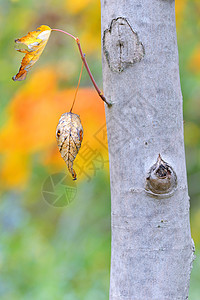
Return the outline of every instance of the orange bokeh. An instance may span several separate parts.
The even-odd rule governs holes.
[[[2,158],[2,165],[0,173],[0,180],[4,187],[17,186],[17,187],[24,186],[28,180],[31,169],[31,155],[37,154],[38,162],[48,168],[51,172],[61,170],[65,168],[65,164],[61,157],[57,147],[55,135],[55,130],[60,117],[63,113],[69,111],[75,94],[75,89],[57,90],[58,77],[53,69],[47,68],[38,71],[29,79],[17,93],[8,107],[8,118],[0,132],[0,141],[1,139],[0,151]],[[84,136],[82,146],[75,162],[74,167],[79,169],[76,170],[79,177],[92,176],[95,170],[89,174],[86,168],[86,164],[90,170],[89,160],[94,159],[97,154],[103,156],[103,160],[107,160],[107,138],[104,137],[103,143],[98,141],[94,136],[97,131],[105,125],[104,104],[96,92],[93,88],[80,88],[74,108],[73,112],[80,115],[82,124],[84,129]],[[84,159],[85,151],[90,153],[87,154],[87,159]]]

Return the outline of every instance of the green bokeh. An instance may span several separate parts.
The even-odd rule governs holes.
[[[79,300],[108,299],[110,254],[110,202],[109,179],[107,172],[99,172],[89,183],[85,182],[77,183],[78,190],[76,199],[64,208],[55,208],[44,201],[41,193],[42,185],[41,180],[49,176],[47,170],[35,164],[32,171],[32,175],[25,191],[12,190],[1,193],[0,218],[0,299],[5,300],[31,299],[50,300]],[[200,260],[199,256],[200,242],[200,103],[200,72],[193,72],[188,65],[193,53],[199,42],[196,38],[200,36],[199,19],[199,7],[196,1],[188,1],[178,33],[178,38],[181,82],[184,104],[186,154],[189,189],[191,200],[191,223],[197,251],[191,278],[190,300],[200,300]],[[80,15],[72,16],[62,9],[64,1],[59,0],[55,1],[22,0],[8,1],[0,0],[0,88],[1,92],[0,111],[0,126],[4,123],[7,117],[6,108],[12,98],[19,88],[20,84],[12,82],[11,78],[19,68],[19,55],[14,52],[14,40],[42,24],[48,24],[53,27],[66,29],[66,24],[69,31],[75,34],[79,35],[85,19]],[[52,65],[59,67],[64,61],[73,62],[74,68],[70,71],[70,80],[60,82],[60,87],[68,87],[76,84],[80,66],[80,62],[77,51],[73,51],[76,46],[63,39],[58,39],[52,36],[48,48],[39,63],[38,67]],[[88,59],[97,80],[101,83],[101,62],[100,51],[93,51]],[[87,75],[83,75],[82,85],[90,85]],[[36,72],[36,66],[32,72]]]

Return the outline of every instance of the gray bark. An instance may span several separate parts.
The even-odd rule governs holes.
[[[175,19],[174,0],[101,0],[102,10],[102,45],[103,67],[103,85],[106,98],[114,103],[111,108],[106,107],[106,113],[110,167],[111,195],[111,224],[112,230],[110,296],[110,300],[162,300],[187,299],[189,287],[190,273],[192,266],[194,248],[190,233],[189,212],[189,202],[186,172],[183,133],[182,98],[180,84]],[[175,173],[171,188],[157,193],[146,190],[149,178],[149,170],[155,163],[160,153],[168,169],[165,180]],[[159,183],[156,188],[161,189]]]

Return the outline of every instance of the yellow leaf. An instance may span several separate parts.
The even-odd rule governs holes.
[[[28,50],[24,49],[16,49],[16,50],[25,54],[24,58],[22,59],[21,66],[18,73],[14,76],[11,78],[15,81],[20,81],[25,79],[28,71],[29,71],[32,66],[36,63],[43,51],[46,45],[49,38],[51,32],[51,28],[49,26],[43,25],[42,25],[35,31],[30,32],[25,36],[19,39],[15,40],[16,43],[25,44],[28,48]]]

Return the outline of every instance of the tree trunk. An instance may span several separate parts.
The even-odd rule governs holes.
[[[189,218],[189,204],[185,160],[183,131],[182,98],[180,84],[175,19],[174,0],[102,0],[102,31],[103,85],[106,98],[113,103],[112,107],[106,107],[106,113],[110,166],[111,194],[111,224],[112,228],[110,300],[165,300],[188,299],[189,282],[194,250],[193,242],[191,238]]]

